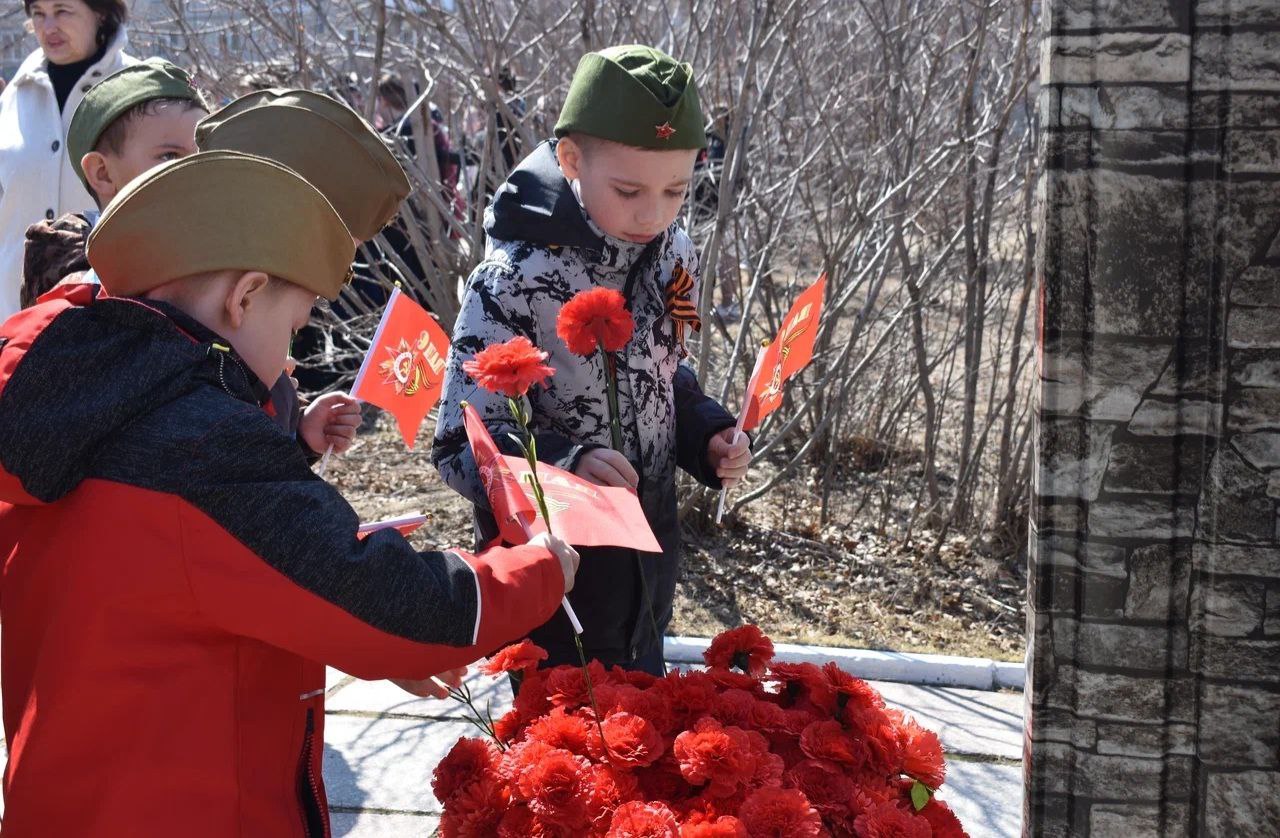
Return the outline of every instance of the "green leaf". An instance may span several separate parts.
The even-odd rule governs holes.
[[[915,810],[920,811],[927,805],[931,797],[932,793],[928,787],[917,780],[913,785],[910,792],[911,800]]]

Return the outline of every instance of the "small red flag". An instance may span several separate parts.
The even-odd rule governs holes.
[[[782,404],[783,384],[811,362],[819,325],[827,275],[823,274],[815,283],[799,295],[784,320],[774,341],[764,350],[749,385],[741,429],[751,431]]]
[[[411,450],[423,419],[440,398],[449,343],[448,336],[428,312],[397,288],[393,292],[351,390],[352,397],[381,407],[394,415],[407,447]]]
[[[579,547],[612,546],[630,548],[646,552],[661,552],[661,548],[648,523],[636,493],[626,488],[597,486],[569,472],[540,462],[537,471],[555,534],[571,545]],[[501,454],[475,408],[468,404],[464,408],[464,421],[474,458],[502,539],[513,544],[524,544],[532,536],[546,531],[545,524],[538,515],[526,476],[530,472],[529,463],[520,457]]]
[[[509,460],[516,460],[527,467],[519,458],[507,457],[501,453],[480,416],[471,404],[463,404],[464,424],[480,479],[503,540],[513,544],[524,544],[528,538],[527,532],[537,513],[533,503],[523,490],[518,478],[509,464]]]

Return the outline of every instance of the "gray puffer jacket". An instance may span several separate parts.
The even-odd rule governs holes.
[[[556,373],[545,387],[534,387],[529,397],[539,459],[572,471],[586,450],[611,446],[603,364],[598,356],[583,358],[572,354],[555,333],[559,308],[578,292],[600,286],[618,289],[626,295],[636,326],[632,341],[618,357],[619,401],[625,453],[641,477],[639,493],[646,516],[664,551],[660,555],[605,547],[585,550],[571,601],[584,626],[583,644],[604,663],[627,665],[654,652],[669,621],[680,561],[675,482],[677,465],[711,488],[720,486],[704,455],[710,435],[733,425],[736,419],[701,391],[692,371],[684,364],[677,324],[667,312],[666,290],[674,274],[683,270],[695,279],[688,297],[697,301],[697,254],[689,237],[675,224],[648,246],[607,237],[586,217],[557,163],[553,141],[541,145],[510,175],[485,216],[489,243],[485,260],[471,273],[453,336],[432,459],[447,483],[475,504],[477,543],[488,543],[497,533],[465,436],[460,401],[474,404],[499,446],[516,455],[520,452],[506,434],[518,431],[504,398],[482,390],[462,371],[462,364],[484,347],[522,334],[548,353]],[[552,654],[551,665],[576,661],[571,629],[562,612],[531,636]]]

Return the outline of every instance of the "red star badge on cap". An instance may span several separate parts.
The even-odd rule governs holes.
[[[667,122],[656,127],[656,135],[659,140],[667,140],[677,132],[671,125]]]

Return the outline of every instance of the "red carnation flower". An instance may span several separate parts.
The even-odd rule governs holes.
[[[855,822],[855,829],[859,838],[931,838],[931,826],[928,820],[914,815],[901,803],[889,801],[872,806],[858,816]]]
[[[498,838],[559,838],[563,834],[563,830],[545,822],[534,814],[531,810],[524,806],[516,806],[509,809],[503,816],[497,832]]]
[[[522,724],[519,712],[515,710],[511,710],[495,721],[493,725],[494,736],[504,744],[511,743],[519,732]]]
[[[967,834],[959,820],[946,803],[933,797],[917,815],[928,821],[931,827],[931,838],[969,838]]]
[[[681,773],[688,782],[695,785],[709,784],[708,793],[720,797],[731,795],[738,786],[752,777],[757,769],[751,750],[751,742],[741,729],[723,726],[712,718],[704,717],[697,722],[693,728],[682,733],[675,738],[673,751],[680,765]]]
[[[553,748],[565,750],[580,756],[589,756],[588,742],[592,739],[599,739],[593,727],[587,720],[568,714],[562,707],[556,707],[548,714],[530,723],[525,732],[526,739],[544,742]]]
[[[480,668],[481,673],[493,676],[511,672],[528,672],[536,670],[538,663],[548,659],[548,653],[527,638],[516,644],[509,645],[489,658]]]
[[[622,350],[631,339],[634,329],[634,322],[621,293],[613,289],[595,288],[577,294],[561,308],[557,321],[557,333],[572,353],[586,357],[602,347],[606,352],[617,352]]]
[[[606,838],[680,838],[679,823],[674,812],[665,804],[658,802],[647,803],[642,801],[633,801],[619,806],[614,815]]]
[[[801,791],[767,786],[752,793],[743,803],[738,815],[752,838],[817,838],[823,834],[822,819]]]
[[[680,838],[750,838],[745,826],[737,817],[725,816],[713,818],[697,814],[692,817],[681,826]]]
[[[433,774],[432,789],[437,799],[443,804],[447,804],[456,794],[472,784],[484,778],[493,767],[498,754],[490,743],[476,738],[461,738],[437,766]]]
[[[571,710],[590,705],[591,697],[587,680],[581,668],[570,666],[560,666],[550,671],[547,677],[547,697],[551,705]],[[595,660],[587,664],[592,682],[596,684],[604,684],[606,680],[606,672],[602,664]]]
[[[854,814],[850,806],[856,802],[856,786],[846,773],[843,767],[833,762],[822,760],[806,760],[789,769],[785,776],[785,786],[801,791],[829,825],[838,825],[848,832],[852,831]]]
[[[517,795],[524,800],[533,812],[546,822],[570,828],[578,828],[586,824],[590,792],[589,775],[590,763],[584,758],[560,749],[554,749],[545,753],[516,779],[514,788]]]
[[[510,747],[502,756],[498,763],[497,772],[499,777],[509,783],[515,784],[521,776],[538,764],[542,757],[554,750],[550,745],[537,740],[525,739]]]
[[[859,769],[867,760],[867,750],[864,744],[850,736],[838,722],[829,720],[811,723],[802,733],[800,741],[802,750],[812,759],[826,759],[848,767],[853,770]]]
[[[665,744],[659,731],[645,718],[626,712],[617,712],[606,717],[602,723],[603,736],[608,745],[608,757],[601,748],[598,736],[589,740],[595,759],[602,761],[610,761],[615,765],[628,768],[640,768],[650,766],[661,757],[665,749]]]
[[[922,727],[912,719],[906,717],[898,729],[899,740],[901,747],[903,772],[932,789],[937,789],[944,783],[945,767],[942,744],[938,736],[933,732]]]
[[[716,704],[712,709],[712,715],[718,720],[725,724],[748,728],[753,727],[756,700],[752,694],[744,690],[738,689],[728,689],[721,693]]]
[[[503,788],[491,779],[485,779],[471,784],[452,797],[440,820],[440,831],[442,838],[487,838],[497,833],[501,822],[509,804],[509,797]]]
[[[592,765],[588,777],[588,806],[589,816],[596,834],[605,831],[615,810],[623,804],[639,798],[640,790],[638,781],[634,775],[624,770],[619,770],[607,765]]]
[[[523,396],[532,385],[541,383],[554,374],[555,370],[544,363],[549,355],[535,346],[525,336],[517,336],[504,343],[491,345],[475,354],[474,358],[463,363],[464,370],[481,388],[513,398]]]
[[[774,655],[773,642],[754,625],[747,625],[723,632],[714,639],[704,654],[704,660],[710,667],[726,669],[735,668],[754,676],[763,675]]]

